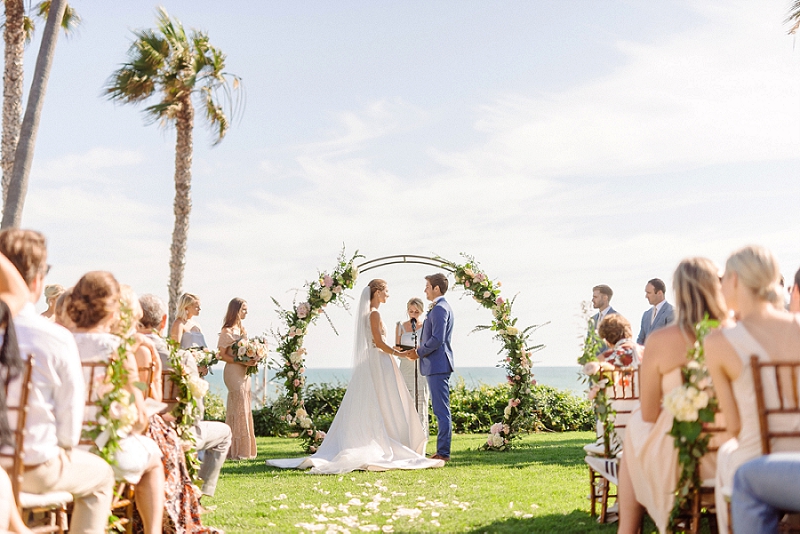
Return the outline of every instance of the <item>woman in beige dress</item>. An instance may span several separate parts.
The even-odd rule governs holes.
[[[219,359],[225,363],[224,376],[224,381],[228,391],[226,411],[226,424],[231,428],[232,436],[232,442],[228,455],[230,459],[253,459],[257,454],[251,406],[251,381],[246,372],[248,366],[258,364],[254,361],[244,363],[234,361],[234,356],[230,347],[236,342],[247,337],[247,333],[241,322],[247,316],[247,304],[243,299],[235,298],[230,301],[218,342],[219,354]]]
[[[661,533],[666,532],[678,479],[678,456],[673,437],[668,435],[673,423],[673,416],[661,407],[663,397],[682,383],[681,368],[687,364],[687,352],[695,344],[694,327],[707,314],[712,319],[725,320],[727,312],[720,288],[718,267],[710,260],[703,258],[689,258],[680,263],[674,275],[676,322],[653,333],[647,339],[645,354],[640,367],[641,407],[631,415],[626,429],[619,475],[619,534],[634,534],[640,531],[643,512],[645,508]],[[705,461],[701,466],[702,478],[713,476],[714,466]]]
[[[800,356],[800,318],[784,310],[779,284],[780,274],[777,262],[769,250],[762,247],[748,246],[734,253],[727,261],[722,283],[722,290],[729,308],[734,311],[737,322],[735,326],[710,334],[705,343],[706,358],[721,409],[726,421],[726,436],[731,438],[719,448],[715,493],[719,531],[728,533],[728,517],[725,496],[731,493],[733,475],[741,464],[762,454],[760,428],[750,360],[752,354],[765,361],[797,361]],[[777,385],[773,380],[765,384],[766,401],[768,406],[778,405]],[[800,450],[798,441],[779,440],[772,451]],[[781,419],[786,431],[796,431],[800,425],[798,418]],[[783,391],[791,391],[791,384],[785,384]]]

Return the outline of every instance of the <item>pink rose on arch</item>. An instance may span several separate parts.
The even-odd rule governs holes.
[[[495,301],[495,304],[499,306],[502,306],[505,302],[503,298],[499,296],[498,296]]]
[[[310,445],[309,450],[311,453],[315,453],[317,449],[315,446],[311,446]]]
[[[294,387],[299,387],[300,385],[300,381],[299,379],[295,379],[293,382]]]
[[[297,307],[297,316],[302,319],[307,317],[309,313],[311,308],[309,303],[307,302],[301,302]]]
[[[597,385],[593,385],[590,389],[587,394],[588,399],[590,400],[594,400],[594,399],[601,388],[600,389]]]
[[[508,403],[513,407],[517,407],[520,403],[520,399],[517,398],[512,400]]]
[[[502,432],[504,428],[502,423],[496,423],[491,426],[490,431],[491,434],[498,434]]]
[[[326,274],[327,275],[324,275],[322,280],[323,282],[324,287],[328,287],[328,288],[332,287],[333,283],[333,278],[330,276]]]

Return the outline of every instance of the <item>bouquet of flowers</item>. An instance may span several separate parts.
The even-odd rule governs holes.
[[[206,367],[212,375],[211,367],[219,362],[218,355],[218,351],[207,348],[193,347],[185,350],[189,351],[196,362],[198,367]]]
[[[250,338],[243,338],[236,342],[231,347],[231,351],[234,356],[234,361],[242,363],[249,363],[254,361],[260,363],[267,358],[268,350],[268,345],[266,339],[260,336]],[[258,373],[258,365],[251,365],[247,367],[246,373],[248,376]]]

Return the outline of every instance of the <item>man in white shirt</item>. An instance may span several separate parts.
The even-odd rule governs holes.
[[[24,444],[24,472],[21,490],[33,494],[57,491],[70,492],[74,497],[74,506],[70,531],[93,534],[104,534],[108,522],[113,494],[114,477],[111,467],[100,457],[77,448],[82,428],[85,399],[85,386],[79,354],[72,334],[64,328],[37,314],[34,304],[40,298],[49,267],[46,262],[46,244],[43,234],[28,230],[10,229],[0,232],[0,250],[15,266],[29,287],[31,300],[14,320],[20,356],[34,355],[32,386],[29,397]],[[19,381],[15,381],[8,392],[14,399],[20,394]]]
[[[198,474],[203,483],[201,490],[203,495],[213,496],[221,470],[232,442],[232,435],[230,427],[223,422],[203,420],[203,404],[202,399],[198,401],[200,412],[194,426],[195,442],[196,449],[202,453],[202,460],[200,469]],[[171,369],[168,361],[169,349],[166,342],[159,334],[164,331],[167,322],[166,307],[162,300],[155,295],[147,294],[140,297],[139,301],[143,311],[143,316],[140,320],[140,332],[146,335],[153,343],[162,360],[162,366],[165,371]],[[194,360],[190,358],[185,364],[188,372],[197,378],[201,375]]]
[[[649,303],[652,307],[645,311],[642,317],[640,331],[636,342],[640,345],[644,345],[647,337],[654,331],[667,325],[673,322],[674,318],[674,307],[666,301],[665,296],[666,287],[664,282],[658,278],[654,278],[647,282],[645,289],[645,296]]]

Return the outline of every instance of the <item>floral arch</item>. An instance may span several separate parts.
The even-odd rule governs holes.
[[[305,451],[314,453],[326,434],[318,429],[305,409],[302,393],[305,382],[305,349],[302,344],[307,331],[328,305],[347,306],[342,295],[353,288],[359,273],[388,265],[405,263],[426,265],[444,270],[454,275],[455,283],[482,306],[492,312],[492,325],[476,327],[476,330],[491,330],[502,344],[506,355],[500,364],[506,371],[511,393],[502,421],[494,424],[484,446],[485,450],[508,450],[519,431],[520,415],[529,412],[532,406],[531,385],[533,379],[531,353],[542,346],[529,346],[529,335],[535,327],[517,328],[517,318],[512,317],[511,312],[514,299],[508,300],[501,296],[501,283],[488,278],[474,258],[464,255],[465,262],[461,264],[436,256],[404,255],[387,256],[356,264],[357,260],[364,257],[357,253],[348,259],[343,250],[333,270],[320,272],[318,278],[306,283],[307,293],[305,300],[294,304],[291,309],[285,309],[273,298],[285,327],[274,332],[278,340],[278,369],[275,376],[285,385],[285,395],[278,404],[285,412],[280,418],[299,428],[299,437],[303,440]]]

